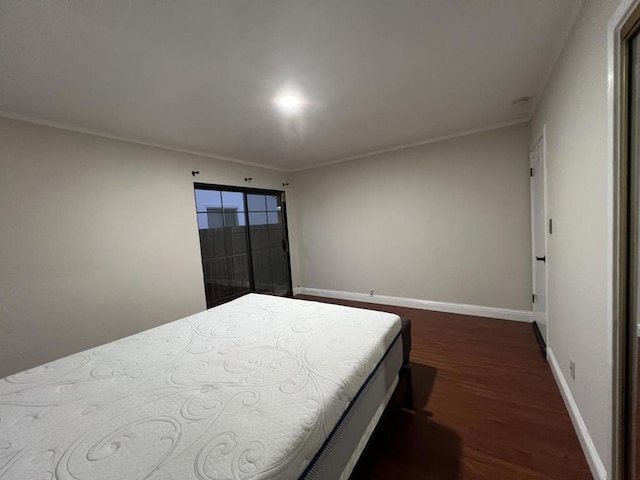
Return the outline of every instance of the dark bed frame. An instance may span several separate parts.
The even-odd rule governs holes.
[[[402,318],[402,333],[401,331],[403,346],[403,363],[399,373],[399,382],[398,387],[401,387],[404,383],[403,407],[409,410],[413,410],[413,394],[411,370],[410,360],[411,342],[411,321],[407,318]]]
[[[413,390],[410,360],[411,342],[411,320],[402,317],[402,328],[403,362],[399,372],[399,380],[395,390],[387,406],[351,474],[349,480],[367,479],[371,477],[371,472],[380,453],[384,448],[385,441],[393,424],[393,420],[401,409],[413,411]]]

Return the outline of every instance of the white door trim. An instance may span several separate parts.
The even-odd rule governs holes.
[[[543,226],[544,232],[544,248],[546,257],[545,282],[546,320],[547,321],[544,341],[548,349],[550,345],[550,317],[551,319],[549,296],[549,267],[550,261],[548,235],[548,191],[547,156],[546,123],[539,132],[534,137],[529,149],[529,153],[541,140],[543,153],[541,161],[543,162],[543,186],[544,184],[543,194],[544,216],[545,222]],[[533,182],[530,180],[531,223],[532,259],[532,289],[536,292],[536,281],[535,276],[536,264],[534,248],[535,240],[535,219],[533,214],[534,200],[534,195]],[[532,302],[532,312],[534,307]]]

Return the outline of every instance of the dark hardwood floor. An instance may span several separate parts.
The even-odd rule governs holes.
[[[562,399],[547,363],[542,357],[530,324],[426,311],[406,308],[302,296],[295,297],[391,312],[411,319],[413,348],[411,354],[415,412],[393,411],[376,434],[376,443],[367,453],[367,461],[360,463],[353,477],[379,479],[532,479],[586,480],[592,478]]]

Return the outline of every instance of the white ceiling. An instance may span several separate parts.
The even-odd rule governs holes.
[[[578,4],[576,0],[182,0],[1,0],[0,5],[0,109],[6,115],[17,115],[130,139],[285,169],[298,169],[407,144],[527,118],[559,52]],[[301,91],[309,102],[303,114],[285,117],[273,107],[272,98],[286,86]],[[514,107],[509,102],[523,95],[533,96],[529,105]]]

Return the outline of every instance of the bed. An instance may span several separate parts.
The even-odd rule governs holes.
[[[410,343],[409,324],[393,314],[287,298],[250,294],[206,311],[0,380],[0,479],[112,480],[117,479],[329,479],[348,478],[398,383],[400,370],[407,364]]]

